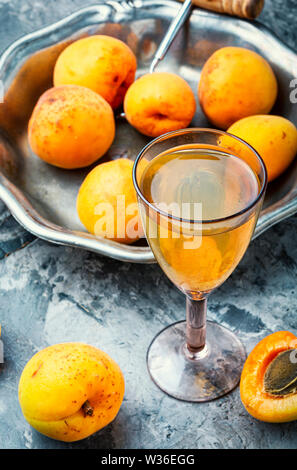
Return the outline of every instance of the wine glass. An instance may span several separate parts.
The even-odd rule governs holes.
[[[178,399],[195,402],[209,401],[229,392],[238,384],[242,367],[246,356],[244,347],[234,333],[215,322],[206,321],[207,301],[210,292],[226,280],[241,260],[251,240],[262,204],[267,184],[267,178],[265,166],[261,158],[253,148],[239,138],[225,132],[209,129],[197,129],[193,128],[171,132],[154,140],[143,149],[136,159],[133,170],[133,178],[143,225],[148,242],[160,266],[168,277],[186,296],[186,320],[175,323],[162,330],[152,341],[147,354],[148,370],[153,380],[164,392]]]

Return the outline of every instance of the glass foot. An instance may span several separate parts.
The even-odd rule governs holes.
[[[236,387],[239,382],[242,369],[246,356],[244,346],[236,336],[229,330],[214,322],[207,321],[206,346],[200,353],[192,355],[186,348],[186,322],[182,321],[169,326],[160,332],[151,343],[147,356],[147,363],[149,372],[156,385],[170,396],[182,400],[192,402],[206,402],[217,398],[226,394]]]

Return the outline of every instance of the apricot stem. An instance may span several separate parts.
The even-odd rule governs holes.
[[[88,400],[82,405],[82,409],[84,413],[85,418],[87,416],[93,416],[94,409],[93,408]]]

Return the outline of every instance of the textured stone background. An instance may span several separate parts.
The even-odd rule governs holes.
[[[224,398],[207,404],[199,405],[177,402],[160,392],[150,380],[146,371],[145,356],[150,340],[163,326],[184,317],[184,298],[171,284],[156,265],[142,266],[124,264],[85,252],[52,245],[36,239],[19,227],[0,201],[0,318],[5,346],[5,366],[0,375],[0,448],[154,448],[297,448],[297,423],[274,425],[257,422],[248,415],[241,404],[238,389]],[[69,445],[53,441],[35,432],[23,419],[17,400],[17,383],[25,363],[38,350],[50,344],[74,340],[89,342],[107,351],[122,366],[126,379],[126,393],[124,403],[116,421],[108,427],[85,441]],[[248,352],[264,335],[285,328],[297,333],[297,305],[296,288],[297,268],[296,215],[270,230],[253,242],[240,266],[225,284],[211,296],[208,316],[236,331],[246,345]],[[24,34],[60,18],[82,6],[81,0],[0,0],[0,50],[4,49],[11,41]],[[265,9],[260,19],[277,33],[284,41],[297,50],[297,0],[266,0]],[[84,0],[84,5],[95,3]]]

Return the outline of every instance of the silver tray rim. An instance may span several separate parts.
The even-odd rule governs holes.
[[[16,220],[27,230],[37,237],[49,242],[83,249],[121,261],[145,264],[157,262],[150,248],[122,244],[95,236],[84,232],[69,230],[49,222],[38,213],[26,197],[13,183],[0,172],[0,197]],[[103,3],[80,9],[63,19],[28,34],[13,42],[0,56],[0,78],[11,58],[21,48],[25,48],[27,44],[43,39],[49,34],[71,25],[82,15],[89,14],[101,13],[103,8],[110,7],[117,11],[122,11],[133,8],[140,8],[151,1],[149,0],[124,0],[120,1],[110,0]],[[255,238],[263,233],[269,228],[297,212],[297,189],[295,185],[284,197],[262,211],[255,230],[253,238]],[[294,76],[297,77],[297,54],[284,43],[267,27],[256,21],[252,22],[237,18],[224,16],[224,20],[238,26],[250,34],[264,35],[271,47],[276,48],[286,59],[287,68],[294,70]],[[222,15],[195,8],[191,15],[221,17]],[[159,3],[165,4],[173,8],[177,6],[175,1],[168,0]]]

